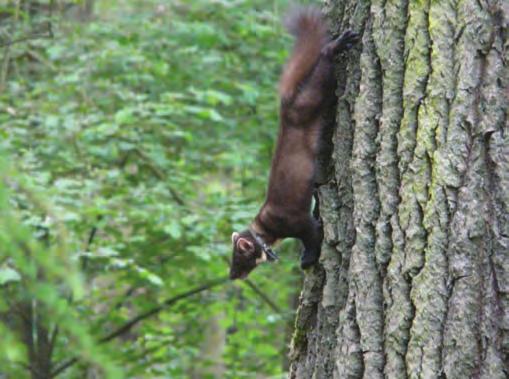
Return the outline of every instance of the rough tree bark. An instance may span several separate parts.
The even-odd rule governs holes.
[[[501,0],[329,0],[325,8],[335,32],[350,28],[363,34],[362,43],[338,64],[339,97],[329,174],[319,188],[320,209],[325,234],[320,265],[306,274],[290,352],[290,378],[309,378],[508,378],[509,374],[509,138],[507,107],[509,94],[509,2]]]

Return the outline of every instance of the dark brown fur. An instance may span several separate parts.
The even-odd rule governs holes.
[[[336,103],[335,93],[336,83],[333,71],[333,58],[339,51],[347,49],[357,40],[357,35],[349,30],[333,41],[329,41],[326,25],[317,9],[310,8],[297,10],[290,18],[289,30],[296,36],[295,47],[291,57],[282,74],[279,90],[281,99],[280,120],[280,128],[274,157],[272,163],[266,200],[250,227],[268,244],[272,244],[277,240],[290,237],[300,239],[305,246],[301,261],[301,267],[305,269],[316,263],[319,257],[322,235],[319,223],[310,215],[319,143],[324,123],[322,115]],[[234,248],[232,265],[230,273],[231,279],[243,278],[262,261],[266,260],[262,249],[249,230],[231,235]]]

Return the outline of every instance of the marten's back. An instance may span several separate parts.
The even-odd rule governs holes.
[[[280,82],[279,91],[281,97],[280,130],[271,169],[266,203],[277,213],[290,212],[302,212],[307,216],[310,208],[315,171],[315,164],[321,127],[320,110],[323,106],[324,98],[329,97],[323,86],[323,77],[329,75],[331,64],[323,63],[317,71],[323,46],[328,42],[327,26],[319,10],[315,8],[308,7],[295,9],[288,17],[286,24],[289,30],[296,38],[294,49],[283,71]]]

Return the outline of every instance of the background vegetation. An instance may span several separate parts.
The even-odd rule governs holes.
[[[12,1],[0,4],[0,45],[2,49],[0,79],[0,319],[0,377],[133,378],[257,378],[282,375],[286,369],[285,357],[300,279],[294,245],[284,245],[283,262],[256,270],[249,281],[232,283],[226,280],[231,232],[248,224],[262,201],[277,127],[276,82],[291,43],[279,22],[287,2],[280,0],[195,0],[191,1],[99,0],[95,4],[52,1]]]

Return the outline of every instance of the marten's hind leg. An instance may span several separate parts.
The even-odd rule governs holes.
[[[293,104],[294,109],[300,114],[300,119],[302,120],[316,116],[316,112],[321,110],[322,101],[332,101],[336,84],[333,69],[333,60],[336,54],[352,47],[358,40],[358,34],[351,31],[346,31],[339,37],[327,43],[322,47],[320,55],[313,69],[309,74],[307,78],[300,86],[299,91]]]
[[[309,90],[323,89],[328,87],[335,88],[335,81],[333,75],[333,60],[336,55],[342,51],[350,49],[359,39],[358,34],[352,31],[347,30],[340,36],[324,45],[321,51],[320,57],[309,79]]]

